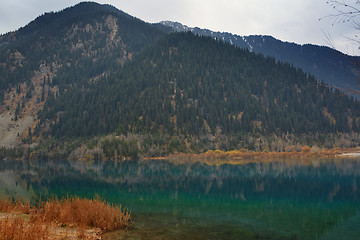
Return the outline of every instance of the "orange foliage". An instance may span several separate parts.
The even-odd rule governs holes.
[[[21,201],[21,198],[17,199],[19,200],[15,202],[9,201],[9,200],[5,198],[0,201],[0,212],[4,212],[22,214],[29,214],[30,212],[30,204],[27,202],[25,202],[25,203]]]
[[[310,153],[311,152],[311,148],[308,146],[304,146],[301,151],[303,153]]]
[[[183,163],[200,162],[208,164],[221,164],[225,163],[238,164],[245,163],[249,161],[265,161],[273,159],[297,159],[320,158],[332,158],[341,157],[341,153],[358,152],[360,149],[342,149],[338,148],[328,149],[317,149],[313,151],[309,146],[302,147],[300,153],[294,145],[290,148],[286,149],[286,152],[270,152],[266,151],[262,152],[254,152],[244,149],[228,151],[214,150],[210,150],[204,153],[196,154],[181,154],[171,155],[163,160],[167,160],[178,163]]]
[[[62,225],[72,225],[93,227],[97,227],[107,231],[117,229],[129,227],[132,223],[128,212],[121,210],[121,206],[113,206],[97,197],[94,199],[81,199],[77,197],[69,198],[59,200],[50,200],[44,203],[40,203],[41,207],[37,209],[35,214],[31,216],[36,219],[40,218],[47,222],[58,223]]]
[[[49,230],[47,225],[40,222],[30,222],[20,217],[8,217],[0,221],[0,240],[36,240],[49,239]]]
[[[103,231],[107,231],[126,228],[133,224],[130,217],[130,213],[121,209],[121,206],[112,205],[108,203],[96,196],[95,199],[82,199],[77,197],[67,198],[61,200],[55,199],[44,202],[39,202],[38,206],[32,206],[28,203],[22,203],[20,200],[15,202],[4,199],[0,201],[0,212],[5,212],[11,214],[4,214],[0,215],[0,240],[22,240],[45,239],[53,239],[54,228],[65,227],[77,227],[78,238],[84,239],[86,235],[86,227],[95,228],[99,228]]]

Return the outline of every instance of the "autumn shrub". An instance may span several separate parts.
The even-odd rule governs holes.
[[[63,225],[72,225],[93,227],[97,227],[106,231],[129,227],[132,223],[129,212],[121,209],[122,206],[112,205],[101,199],[98,196],[93,199],[83,199],[76,197],[69,198],[69,197],[60,200],[56,199],[50,200],[40,204],[41,206],[33,216],[35,218],[43,219],[43,221],[57,223]]]
[[[129,212],[116,205],[111,205],[97,196],[93,199],[82,199],[78,197],[69,197],[59,200],[57,198],[45,201],[39,201],[38,206],[32,206],[28,203],[23,203],[20,199],[17,201],[11,201],[7,198],[0,200],[0,212],[6,213],[0,216],[0,240],[22,240],[45,239],[50,239],[54,230],[48,232],[55,227],[76,227],[78,230],[78,237],[83,239],[85,235],[85,229],[89,227],[99,228],[103,231],[107,231],[130,227],[132,223]]]
[[[42,240],[49,239],[49,230],[47,225],[42,222],[37,221],[33,222],[30,222],[23,218],[19,216],[12,217],[8,217],[0,220],[0,240]]]
[[[311,152],[311,148],[308,146],[304,146],[301,151],[303,153],[310,153]]]
[[[29,202],[23,202],[20,197],[17,201],[12,201],[8,199],[10,198],[2,198],[0,202],[0,212],[16,213],[29,214],[31,210]]]

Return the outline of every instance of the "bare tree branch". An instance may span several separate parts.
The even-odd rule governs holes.
[[[352,25],[352,27],[358,31],[360,31],[360,0],[329,0],[325,2],[333,8],[335,13],[319,19],[319,20],[328,19],[332,20],[332,25],[337,24],[348,24]],[[351,89],[350,87],[344,88],[334,87],[343,91],[344,93],[354,95],[360,95],[360,90]],[[331,36],[329,33],[322,30],[327,42],[330,47],[336,50],[336,48]],[[352,57],[344,53],[345,58],[354,66],[358,69],[360,69],[360,63]],[[360,50],[360,35],[356,35],[352,37],[344,37],[347,39],[355,43]]]
[[[341,23],[349,24],[356,30],[360,31],[360,0],[328,0],[326,3],[332,7],[336,13],[328,15],[319,19],[320,20],[328,19],[332,20],[332,25],[337,24],[343,24]],[[357,34],[353,37],[344,37],[353,42],[360,47],[360,38]],[[334,48],[334,44],[329,34],[327,34],[323,31],[324,34],[330,46]]]
[[[330,0],[326,2],[328,4],[334,9],[336,13],[327,16],[319,19],[321,20],[326,18],[330,18],[334,20],[333,24],[336,23],[343,23],[350,22],[355,23],[356,27],[357,26],[359,25],[356,19],[360,16],[360,1],[358,0],[341,0],[343,1],[335,0]]]

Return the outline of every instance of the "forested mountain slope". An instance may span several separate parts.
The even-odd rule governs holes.
[[[49,119],[54,122],[51,129],[51,135],[58,137],[69,137],[90,136],[114,132],[123,133],[159,133],[193,135],[213,135],[217,132],[227,135],[245,134],[259,132],[263,134],[285,133],[304,134],[329,133],[359,131],[360,104],[337,91],[333,91],[317,82],[313,77],[287,64],[278,63],[272,58],[267,58],[213,39],[208,37],[198,37],[189,32],[168,35],[146,48],[118,71],[107,74],[81,88],[69,89],[57,98],[47,102],[41,115],[43,120]]]
[[[348,133],[350,141],[349,146],[355,145],[360,128],[360,105],[358,101],[320,84],[314,77],[287,63],[280,63],[276,60],[210,37],[201,37],[189,32],[169,33],[169,29],[146,23],[108,5],[86,2],[56,13],[47,13],[17,31],[0,36],[0,140],[0,146],[7,146],[2,141],[9,142],[7,138],[20,145],[36,143],[42,152],[64,151],[71,152],[77,145],[73,141],[91,141],[99,138],[106,139],[104,144],[94,140],[94,152],[107,152],[106,156],[114,156],[115,147],[123,149],[135,156],[138,145],[145,154],[153,149],[156,155],[178,151],[203,151],[216,148],[231,149],[252,146],[255,150],[253,138],[264,146],[271,146],[271,138],[301,137],[301,144],[306,144],[320,136],[333,146],[335,141],[332,137]],[[106,138],[110,135],[120,137],[133,136],[129,145],[126,140],[117,138],[112,142]],[[63,150],[67,142],[71,150]],[[283,147],[273,148],[282,151]]]
[[[287,62],[315,76],[319,82],[323,82],[355,97],[359,98],[360,84],[360,73],[359,71],[360,57],[354,56],[349,56],[340,52],[325,46],[320,46],[309,44],[302,45],[294,43],[280,41],[271,36],[255,35],[245,36],[241,36],[229,33],[216,32],[205,29],[201,29],[197,27],[191,28],[176,22],[166,21],[162,21],[161,25],[168,27],[174,31],[189,31],[202,36],[207,36],[230,43],[241,48],[245,48],[256,53],[272,57],[279,61]]]
[[[164,33],[151,25],[124,13],[111,6],[88,2],[84,2],[55,13],[46,13],[19,30],[0,36],[0,111],[4,117],[0,120],[0,125],[4,130],[2,139],[9,137],[9,141],[14,142],[17,135],[24,139],[28,132],[27,128],[35,129],[37,113],[43,106],[47,99],[61,95],[70,88],[80,88],[102,75],[120,68],[136,53],[150,43],[160,38]],[[29,116],[35,120],[22,127],[22,120]],[[4,143],[0,141],[0,145],[7,145],[8,139]]]
[[[43,70],[48,67],[50,75],[55,74],[61,79],[67,78],[68,84],[78,84],[82,82],[87,82],[90,78],[94,78],[108,71],[113,71],[124,64],[126,60],[149,43],[160,37],[163,33],[150,25],[126,14],[108,5],[101,5],[90,2],[85,2],[56,13],[46,13],[17,31],[1,36],[0,41],[0,89],[3,95],[5,90],[23,82],[30,83],[35,71]]]

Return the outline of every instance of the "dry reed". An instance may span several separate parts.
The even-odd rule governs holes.
[[[46,222],[58,223],[58,224],[71,226],[75,225],[78,226],[97,227],[103,230],[108,231],[116,229],[125,228],[129,227],[132,223],[130,217],[130,213],[122,210],[121,206],[111,205],[98,197],[91,199],[82,199],[77,197],[67,198],[61,200],[55,199],[47,201],[44,203],[40,203],[41,207],[39,207],[33,217],[36,218],[42,218]]]
[[[51,234],[51,230],[55,227],[59,228],[68,227],[72,228],[75,227],[78,229],[78,239],[83,239],[85,235],[85,229],[89,227],[92,228],[99,228],[103,231],[110,231],[112,230],[126,228],[132,225],[129,211],[122,210],[120,206],[110,204],[96,196],[94,199],[82,199],[78,197],[69,197],[59,200],[57,198],[43,202],[41,200],[37,206],[32,206],[28,203],[24,203],[20,200],[15,202],[7,199],[0,200],[0,212],[7,213],[0,216],[0,240],[24,240],[47,239],[52,239]]]
[[[5,219],[0,219],[0,240],[42,240],[49,239],[49,232],[48,225],[37,221],[33,222],[29,222],[29,221],[20,216],[14,216],[10,217],[6,217]]]
[[[0,212],[14,213],[19,214],[29,214],[31,210],[30,204],[27,202],[23,202],[20,197],[17,201],[11,201],[7,198],[5,198],[0,201]]]

